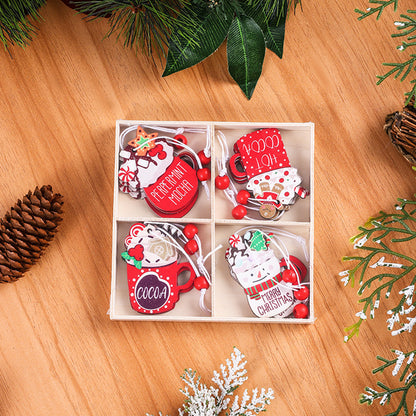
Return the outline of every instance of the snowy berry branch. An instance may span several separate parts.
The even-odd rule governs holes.
[[[416,316],[408,316],[416,309],[416,302],[413,298],[416,281],[416,259],[402,252],[400,245],[416,238],[416,201],[399,199],[399,203],[396,207],[396,212],[392,213],[380,212],[379,216],[372,218],[363,226],[359,227],[360,233],[351,239],[354,244],[354,249],[360,250],[360,255],[343,257],[343,260],[356,262],[355,266],[340,273],[345,286],[349,284],[353,287],[357,276],[360,287],[357,295],[362,296],[365,292],[367,296],[359,300],[364,306],[356,315],[359,319],[352,325],[344,329],[348,334],[345,338],[346,342],[359,332],[360,326],[369,317],[374,318],[375,310],[379,308],[382,296],[388,299],[394,289],[401,296],[397,304],[387,312],[391,316],[387,320],[389,330],[393,330],[395,324],[402,325],[397,329],[391,332],[393,336],[406,331],[410,332],[416,323]],[[407,322],[401,322],[401,316],[406,316]]]
[[[178,411],[179,416],[215,416],[226,410],[226,416],[253,416],[265,411],[267,406],[274,397],[274,393],[272,389],[267,390],[263,388],[259,391],[256,387],[249,396],[247,388],[243,391],[241,400],[238,395],[234,396],[234,392],[237,388],[243,384],[247,379],[245,366],[247,362],[243,360],[245,356],[236,347],[231,354],[231,359],[227,359],[225,365],[221,363],[220,372],[214,371],[212,381],[217,387],[211,386],[207,386],[201,382],[197,372],[187,368],[181,378],[185,384],[185,388],[180,390],[186,397],[184,404]],[[234,398],[230,407],[232,395]],[[161,411],[158,416],[162,416]]]

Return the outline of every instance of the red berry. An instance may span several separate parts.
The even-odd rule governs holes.
[[[298,300],[306,300],[309,296],[310,292],[308,287],[304,286],[303,286],[298,290],[294,291],[293,296]]]
[[[227,175],[223,175],[223,176],[218,175],[215,179],[215,185],[217,189],[223,190],[227,188],[229,188],[228,187],[230,183],[229,177]]]
[[[297,318],[302,319],[308,317],[309,313],[309,309],[308,308],[305,304],[301,303],[294,307],[293,314],[294,318]]]
[[[202,165],[206,165],[210,164],[211,160],[211,158],[206,156],[204,150],[202,150],[198,152],[198,156],[202,164]]]
[[[193,239],[191,239],[185,244],[184,249],[187,254],[191,255],[197,252],[198,250],[198,246],[197,242]]]
[[[187,138],[182,134],[177,134],[179,135],[175,135],[174,138],[175,140],[179,141],[185,145],[187,145]],[[178,144],[175,143],[174,146],[175,148],[180,149],[182,148],[182,146]]]
[[[203,276],[199,276],[195,278],[194,283],[194,287],[198,290],[204,289],[208,289],[209,288],[209,284],[205,277]]]
[[[286,269],[281,273],[282,275],[282,280],[285,282],[295,284],[297,283],[297,276],[294,270],[290,269]]]
[[[184,227],[183,231],[184,235],[190,240],[198,233],[198,229],[196,225],[194,224],[188,224]]]
[[[240,190],[236,196],[236,200],[239,204],[246,205],[251,195],[250,195],[249,191],[245,190]]]
[[[198,179],[202,182],[202,181],[206,181],[210,179],[211,175],[211,173],[209,169],[207,168],[202,168],[197,171],[197,175]]]
[[[247,215],[247,211],[245,207],[241,205],[238,205],[234,207],[232,211],[232,216],[236,219],[240,219],[245,218],[243,217]]]
[[[143,251],[144,249],[142,245],[140,244],[138,244],[134,247],[129,249],[128,252],[129,256],[133,257],[138,261],[144,260],[142,259],[144,258]]]

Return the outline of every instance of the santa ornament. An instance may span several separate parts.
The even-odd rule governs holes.
[[[254,209],[258,211],[262,218],[276,220],[295,203],[298,198],[305,198],[310,192],[301,186],[302,179],[295,168],[291,166],[279,129],[271,128],[258,130],[242,136],[233,146],[234,154],[229,158],[225,136],[219,131],[217,136],[222,149],[222,159],[218,162],[219,168],[219,174],[215,180],[216,187],[226,192],[227,196],[235,204],[232,214],[234,218],[241,219],[247,215],[247,209]],[[244,184],[246,188],[238,191],[234,184],[227,175],[228,170],[233,181],[238,184]]]
[[[202,151],[197,154],[192,148],[187,145],[187,139],[183,134],[177,133],[172,137],[160,135],[156,132],[148,134],[142,126],[131,126],[122,132],[120,139],[120,163],[118,175],[120,191],[129,194],[132,198],[145,200],[151,209],[161,217],[182,217],[191,209],[197,200],[200,181],[209,196],[209,192],[207,182],[210,178],[210,170],[202,165],[210,163],[209,152],[209,145]],[[126,137],[131,131],[136,131],[136,137],[124,143]],[[175,132],[175,130],[162,128],[163,131]]]
[[[193,224],[181,225],[161,223],[134,223],[124,241],[125,249],[120,255],[127,262],[127,275],[130,303],[133,309],[142,314],[158,314],[171,311],[179,300],[180,294],[187,292],[195,288],[201,292],[199,303],[202,310],[210,312],[205,305],[204,298],[207,290],[210,286],[210,276],[204,264],[207,257],[202,258],[201,242],[198,236],[198,228]],[[186,281],[182,282],[181,274],[188,271]]]
[[[230,268],[231,275],[242,287],[252,312],[258,317],[266,318],[275,317],[286,318],[284,317],[305,318],[309,316],[308,302],[309,294],[309,282],[304,281],[309,270],[299,258],[289,254],[280,236],[294,238],[302,243],[306,255],[306,248],[303,240],[293,234],[277,230],[269,230],[246,227],[229,237],[229,247],[226,251],[225,256]],[[279,252],[279,258],[275,253]]]

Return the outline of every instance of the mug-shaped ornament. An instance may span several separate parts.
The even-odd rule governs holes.
[[[144,198],[151,209],[161,217],[181,217],[187,213],[196,202],[198,195],[198,180],[196,170],[197,163],[194,156],[184,151],[178,154],[173,146],[167,142],[167,138],[157,137],[157,133],[148,134],[138,125],[136,137],[128,142],[127,146],[120,151],[121,164],[119,170],[119,186],[121,191],[129,194],[134,198]]]
[[[172,310],[179,299],[179,294],[191,290],[196,276],[195,272],[189,262],[179,263],[175,261],[170,264],[154,267],[143,267],[140,269],[134,266],[127,264],[127,273],[130,302],[133,309],[141,313],[148,314],[158,314]],[[183,284],[178,284],[178,278],[184,272],[191,272],[188,280]]]
[[[195,168],[195,163],[192,167],[187,161],[192,159],[186,151],[174,157],[171,163],[164,173],[158,177],[157,181],[143,189],[146,195],[145,200],[153,211],[162,217],[181,217],[187,213],[192,208],[196,201],[198,196],[198,180]]]
[[[232,177],[238,183],[247,183],[246,188],[264,205],[260,207],[260,214],[267,219],[274,218],[278,210],[284,210],[294,203],[297,197],[304,198],[310,193],[300,186],[302,179],[298,174],[296,169],[291,166],[282,138],[278,129],[263,129],[248,134],[240,138],[234,145],[234,155],[230,158],[229,165]]]
[[[133,309],[143,314],[156,314],[166,312],[173,309],[179,298],[180,293],[186,292],[192,289],[196,275],[193,266],[188,262],[179,262],[179,257],[176,248],[158,228],[151,224],[136,223],[130,229],[129,233],[124,242],[126,249],[121,255],[127,263],[127,276],[130,302]],[[190,274],[185,283],[181,283],[181,275],[186,272]]]

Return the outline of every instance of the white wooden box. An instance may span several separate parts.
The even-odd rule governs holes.
[[[313,246],[314,226],[313,222],[314,190],[313,174],[314,152],[314,123],[251,123],[118,120],[116,124],[114,186],[112,265],[111,296],[109,313],[111,319],[117,320],[190,321],[213,322],[217,321],[262,323],[312,323],[315,319],[314,310],[313,263]],[[203,133],[185,132],[189,145],[197,152],[205,147],[207,140],[211,142],[211,175],[209,200],[202,188],[195,206],[184,217],[178,218],[161,218],[152,211],[144,200],[136,200],[118,190],[118,180],[120,135],[127,127],[140,125],[150,134],[155,127],[174,129],[203,130]],[[124,240],[132,224],[144,221],[154,222],[193,223],[197,225],[205,254],[222,244],[222,248],[216,251],[207,262],[206,267],[211,274],[212,284],[205,297],[205,301],[211,312],[207,313],[201,310],[199,306],[200,291],[194,289],[180,295],[180,299],[171,311],[155,315],[141,314],[132,309],[129,299],[126,265],[120,254],[124,249]],[[274,227],[304,237],[309,256],[307,280],[310,284],[309,315],[306,319],[284,318],[260,318],[255,316],[249,306],[245,294],[237,282],[231,277],[225,255],[229,236],[239,229],[246,226]],[[292,166],[297,168],[303,180],[302,185],[311,192],[306,199],[300,199],[277,221],[262,220],[260,216],[252,220],[236,220],[231,216],[232,204],[226,198],[223,192],[215,189],[214,180],[217,173],[216,158],[220,158],[221,150],[215,134],[220,131],[225,135],[230,154],[233,154],[233,144],[243,135],[262,128],[278,128],[280,132]],[[284,240],[290,253],[305,261],[302,251],[294,242]],[[132,132],[127,138],[134,138],[136,132]]]

